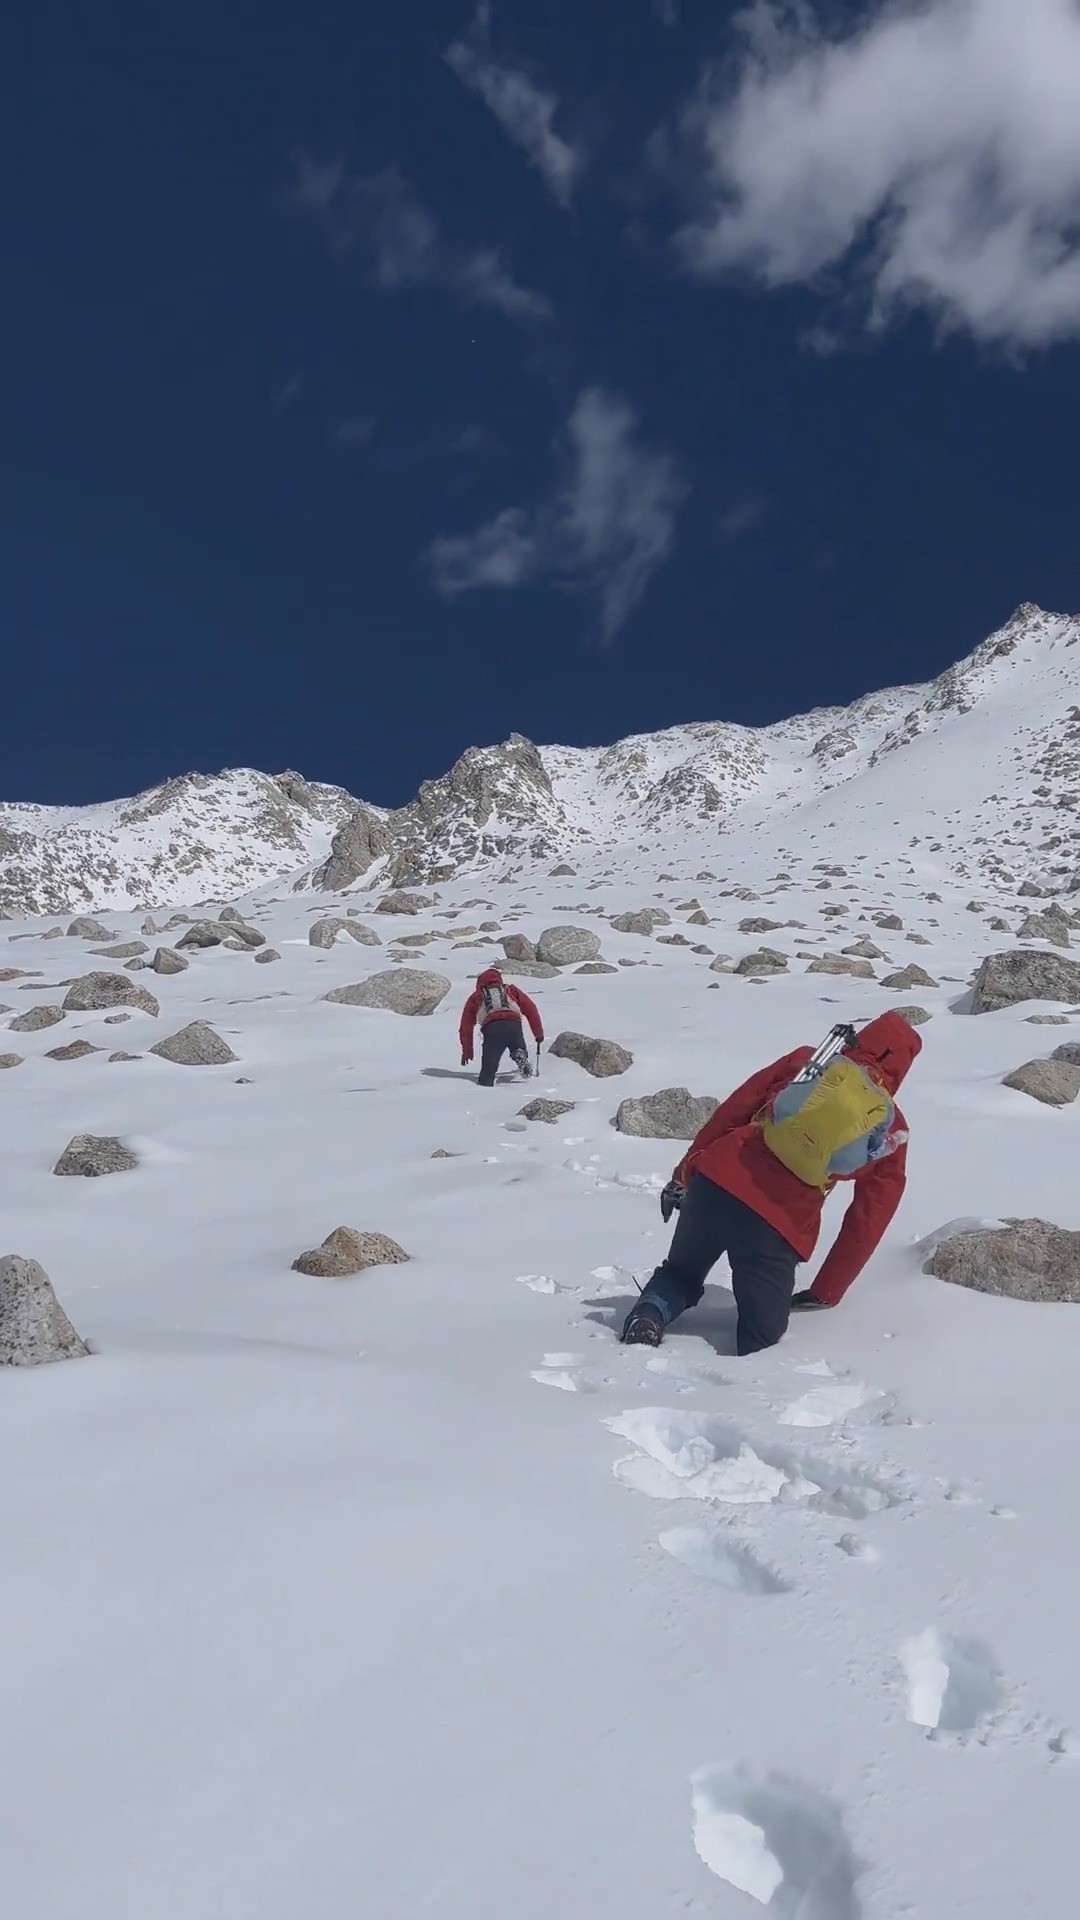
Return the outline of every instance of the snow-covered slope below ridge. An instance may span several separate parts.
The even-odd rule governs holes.
[[[975,652],[928,685],[896,688],[759,729],[719,722],[690,724],[592,749],[538,748],[517,734],[500,746],[470,749],[444,777],[424,783],[414,802],[393,812],[291,774],[272,777],[249,770],[183,777],[131,800],[90,808],[0,807],[0,910],[21,914],[177,904],[236,895],[290,876],[297,889],[437,884],[492,862],[506,868],[635,846],[664,854],[693,848],[703,862],[738,872],[767,831],[779,854],[841,847],[846,857],[881,855],[896,834],[923,847],[920,863],[942,878],[1011,890],[1028,878],[1050,888],[1068,886],[1080,856],[1080,620],[1026,606]]]

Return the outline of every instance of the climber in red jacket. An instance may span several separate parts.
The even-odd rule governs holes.
[[[507,1051],[524,1077],[530,1077],[531,1068],[522,1025],[522,1016],[526,1018],[538,1047],[544,1042],[544,1032],[540,1015],[534,1002],[515,984],[506,985],[500,969],[490,968],[479,975],[476,988],[466,1003],[461,1020],[459,1033],[462,1066],[470,1064],[474,1056],[474,1034],[478,1023],[482,1034],[481,1067],[477,1084],[486,1087],[494,1087],[498,1066]]]
[[[626,1343],[658,1345],[669,1322],[700,1301],[708,1273],[723,1253],[728,1255],[737,1310],[737,1352],[746,1355],[777,1343],[786,1330],[791,1310],[835,1307],[876,1250],[900,1203],[906,1180],[907,1123],[892,1098],[922,1048],[918,1034],[899,1014],[888,1013],[869,1023],[837,1057],[863,1070],[854,1086],[873,1102],[876,1090],[884,1117],[858,1150],[868,1155],[854,1170],[811,1184],[789,1168],[769,1143],[779,1096],[793,1085],[813,1053],[803,1046],[754,1075],[721,1104],[691,1145],[662,1201],[666,1216],[678,1206],[679,1220],[668,1257],[646,1285],[621,1334]],[[812,1256],[819,1234],[823,1204],[837,1177],[851,1179],[854,1194],[836,1240],[809,1289],[794,1294],[795,1268]]]

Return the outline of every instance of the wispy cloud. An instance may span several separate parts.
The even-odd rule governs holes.
[[[561,455],[563,476],[551,498],[532,508],[508,508],[472,534],[437,538],[425,558],[435,588],[448,599],[482,588],[517,588],[547,579],[569,591],[588,595],[599,604],[602,637],[609,642],[637,606],[651,577],[671,551],[679,509],[688,492],[675,458],[640,441],[636,416],[627,403],[597,387],[581,393],[567,424]]]
[[[372,175],[352,175],[341,157],[325,165],[303,156],[290,199],[292,205],[317,221],[337,254],[363,256],[373,284],[387,293],[436,286],[456,294],[466,305],[492,307],[517,322],[538,322],[551,318],[552,305],[544,295],[517,282],[497,249],[466,249],[444,239],[432,214],[417,198],[398,169],[390,167]]]
[[[742,54],[736,70],[706,74],[685,129],[702,162],[704,204],[677,241],[685,264],[704,276],[747,270],[768,287],[814,281],[825,269],[846,270],[845,288],[862,290],[872,326],[917,307],[987,343],[1020,350],[1080,338],[1080,7],[1075,0],[876,0],[855,26],[828,34],[807,0],[754,0],[741,17]]]
[[[378,417],[373,415],[346,417],[337,422],[334,432],[334,438],[337,445],[351,449],[362,449],[371,445],[378,433],[380,423]]]
[[[497,59],[490,46],[490,7],[481,5],[470,34],[452,43],[445,59],[462,83],[480,96],[508,135],[524,152],[555,199],[564,207],[569,205],[586,160],[584,151],[554,127],[559,104],[555,95],[538,84],[525,69]]]
[[[673,27],[678,24],[679,16],[679,9],[678,0],[653,0],[653,10],[665,26]]]
[[[730,542],[745,538],[759,531],[769,517],[768,503],[760,498],[752,497],[735,504],[721,515],[718,524],[721,537]]]

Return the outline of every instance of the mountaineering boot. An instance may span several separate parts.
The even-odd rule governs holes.
[[[527,1079],[532,1077],[532,1066],[526,1049],[521,1049],[511,1054],[514,1064],[523,1078]]]
[[[621,1344],[642,1344],[658,1348],[664,1336],[665,1323],[660,1310],[650,1302],[643,1302],[634,1306],[627,1318],[621,1334]]]

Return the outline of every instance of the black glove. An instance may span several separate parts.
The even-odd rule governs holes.
[[[807,1288],[795,1293],[792,1299],[791,1305],[792,1311],[829,1309],[832,1303],[826,1302],[815,1296],[811,1289]]]
[[[663,1189],[660,1196],[660,1204],[663,1221],[667,1224],[673,1213],[680,1209],[685,1195],[685,1190],[672,1179]]]

